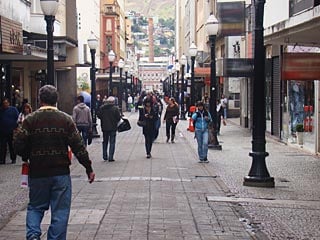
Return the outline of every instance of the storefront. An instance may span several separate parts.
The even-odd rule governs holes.
[[[282,140],[287,141],[290,143],[297,143],[298,124],[303,126],[303,143],[301,144],[305,148],[314,152],[318,152],[317,140],[318,136],[315,122],[317,122],[317,118],[315,109],[318,109],[316,99],[316,94],[318,90],[318,84],[316,79],[320,79],[320,54],[311,52],[315,50],[315,48],[305,47],[301,47],[300,50],[308,50],[308,53],[298,52],[284,53],[282,59],[282,72],[283,106],[282,110],[283,128]]]

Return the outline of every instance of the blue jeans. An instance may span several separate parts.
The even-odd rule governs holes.
[[[47,237],[48,240],[66,240],[68,221],[70,212],[72,189],[70,175],[62,175],[60,176],[56,176],[44,178],[29,178],[29,202],[27,210],[26,223],[27,232],[26,239],[31,239],[37,237],[40,239],[41,233],[41,229],[40,227],[42,219],[46,210],[51,209],[51,222],[48,230]]]
[[[198,146],[198,155],[200,160],[205,160],[207,158],[208,148],[208,129],[203,130],[197,129],[195,131],[195,135],[197,140]]]
[[[88,138],[89,126],[77,126],[77,128],[81,135],[84,143],[85,145],[86,147],[87,145]]]
[[[115,150],[116,138],[116,131],[103,131],[103,144],[102,142],[103,148],[103,159],[106,160],[113,160]],[[108,154],[107,150],[109,141],[110,141],[109,150],[109,157],[108,159]]]

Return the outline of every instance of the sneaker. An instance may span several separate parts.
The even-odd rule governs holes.
[[[198,163],[203,163],[205,161],[203,159],[199,159]]]
[[[147,159],[151,158],[151,154],[147,154],[146,158],[149,158]]]
[[[109,162],[114,162],[116,160],[114,159],[109,159]]]
[[[175,143],[175,141],[173,140],[171,140],[171,143]]]
[[[209,160],[204,160],[203,163],[209,163]]]
[[[169,142],[169,138],[167,138],[166,142],[168,143]]]

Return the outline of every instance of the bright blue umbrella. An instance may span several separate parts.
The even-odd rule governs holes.
[[[84,97],[84,103],[90,107],[91,105],[91,94],[87,93],[89,92],[82,91],[81,93],[80,91],[80,95]]]

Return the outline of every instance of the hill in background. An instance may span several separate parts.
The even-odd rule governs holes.
[[[148,17],[157,17],[165,19],[172,18],[174,18],[175,14],[175,0],[127,0],[126,3],[126,11],[133,11],[141,13],[145,16]]]

